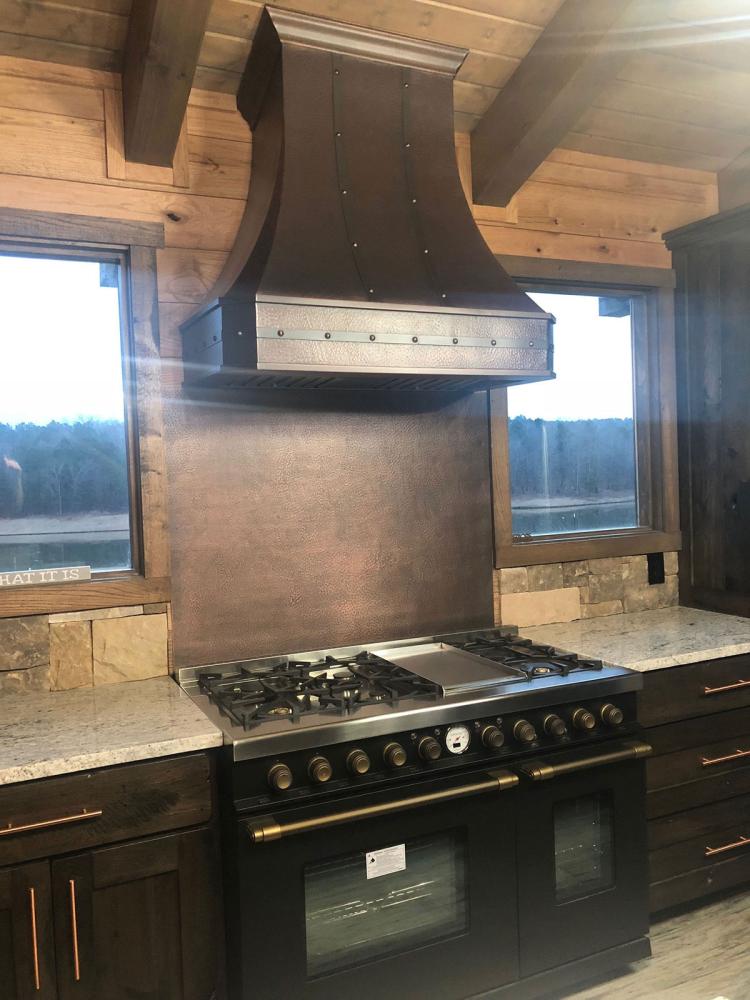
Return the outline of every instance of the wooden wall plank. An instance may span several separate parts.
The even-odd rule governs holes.
[[[42,0],[4,0],[0,6],[0,31],[26,35],[40,39],[61,40],[78,45],[116,52],[122,50],[127,30],[127,20],[125,16],[94,10],[87,10],[76,6]]]
[[[563,259],[593,262],[597,261],[651,267],[670,267],[671,256],[662,243],[617,239],[524,229],[520,227],[480,224],[481,233],[494,253],[554,259]]]
[[[102,121],[104,117],[102,94],[98,89],[43,80],[23,78],[5,73],[0,62],[0,106],[17,110],[25,110]]]
[[[242,142],[251,142],[251,135],[248,125],[242,117],[236,110],[230,111],[193,104],[189,104],[187,111],[187,126],[188,134],[220,139],[229,139]]]
[[[221,197],[246,198],[250,179],[251,147],[247,142],[210,138],[198,135],[188,135],[188,143],[190,176],[189,185],[193,193]]]
[[[218,276],[228,256],[226,252],[198,251],[190,249],[166,248],[158,252],[158,295],[160,303],[191,303],[196,306],[206,297]]]
[[[20,111],[0,106],[0,171],[9,174],[33,174],[44,177],[86,181],[105,179],[106,167],[104,152],[104,130],[101,122],[88,119],[46,114],[25,109]]]

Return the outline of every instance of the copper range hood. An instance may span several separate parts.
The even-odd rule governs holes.
[[[262,14],[238,94],[238,108],[253,130],[252,176],[247,204],[234,247],[208,303],[182,327],[186,383],[244,387],[304,386],[315,387],[466,390],[552,378],[552,319],[515,285],[491,254],[474,221],[459,179],[454,142],[452,83],[466,51],[267,7]]]

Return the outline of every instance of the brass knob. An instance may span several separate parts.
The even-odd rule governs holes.
[[[319,784],[327,782],[332,777],[332,768],[328,759],[323,756],[316,756],[311,759],[308,766],[308,772],[312,781]]]
[[[272,766],[269,771],[267,777],[269,786],[275,791],[282,791],[290,788],[293,782],[293,776],[290,768],[286,764],[278,763]]]
[[[513,734],[516,740],[523,743],[533,743],[537,738],[537,733],[532,724],[526,720],[521,719],[516,722],[513,729]]]
[[[441,747],[438,741],[432,737],[426,736],[421,739],[418,744],[418,753],[421,758],[426,761],[436,761],[441,755]]]
[[[350,772],[355,775],[363,775],[369,771],[370,767],[370,760],[368,755],[362,749],[354,749],[348,754],[346,762]]]
[[[621,725],[624,719],[624,714],[620,708],[610,703],[601,707],[599,714],[602,721],[605,725],[615,727]]]
[[[383,753],[384,763],[390,768],[398,768],[404,766],[407,761],[407,755],[405,750],[400,744],[393,742],[385,746]]]
[[[577,708],[572,715],[572,722],[575,728],[582,731],[590,731],[594,729],[596,725],[596,720],[593,714],[584,708]]]
[[[544,729],[545,733],[559,739],[566,735],[567,728],[562,718],[554,714],[549,714],[544,721]]]
[[[481,743],[488,749],[497,751],[503,746],[505,739],[503,732],[496,725],[487,725],[482,728],[480,735]]]

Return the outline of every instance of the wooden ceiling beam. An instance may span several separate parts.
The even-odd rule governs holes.
[[[133,0],[123,60],[122,82],[125,155],[129,161],[167,167],[172,164],[212,0]]]
[[[605,83],[613,79],[632,51],[624,44],[613,43],[611,32],[632,5],[631,0],[565,0],[560,8],[473,131],[471,140],[474,204],[504,206],[571,129]]]

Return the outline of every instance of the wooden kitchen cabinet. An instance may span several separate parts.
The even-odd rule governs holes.
[[[747,318],[750,311],[750,207],[719,214],[665,234],[676,274],[675,309],[677,361],[680,497],[683,546],[680,558],[680,603],[750,617],[750,407],[750,342]]]
[[[11,868],[0,870],[0,996],[5,1000],[53,1000],[57,997],[53,935],[50,872],[48,862],[36,862]]]
[[[0,856],[22,862],[0,868],[0,1000],[212,1000],[223,995],[223,928],[217,831],[213,819],[209,761],[205,754],[65,776],[0,789],[0,827],[20,827],[0,838]],[[172,828],[156,836],[127,839],[127,831]],[[83,807],[102,814],[93,819],[81,818]],[[116,791],[125,789],[129,797],[121,799]],[[67,813],[79,818],[66,822]],[[38,857],[44,847],[48,856]]]

